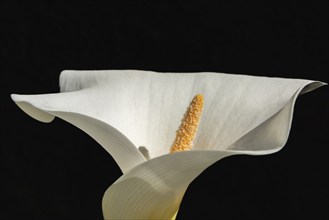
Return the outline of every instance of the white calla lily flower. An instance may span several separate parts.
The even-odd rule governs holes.
[[[99,71],[69,71],[61,72],[60,81],[61,93],[40,95],[11,95],[13,99],[21,109],[34,118],[43,122],[49,122],[58,117],[74,125],[88,134],[110,153],[124,174],[106,190],[103,199],[103,213],[105,219],[174,219],[176,215],[185,192],[190,183],[210,165],[227,156],[238,154],[263,155],[279,151],[286,144],[291,124],[294,104],[298,95],[311,91],[325,84],[309,80],[259,77],[218,73],[159,73],[148,71],[127,70]],[[192,150],[188,151],[169,153],[182,118],[193,97],[198,94],[203,94],[204,104],[202,116]]]

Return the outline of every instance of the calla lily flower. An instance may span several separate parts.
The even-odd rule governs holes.
[[[75,71],[68,70],[60,73],[60,93],[39,95],[12,95],[12,98],[21,109],[32,117],[42,122],[51,122],[56,116],[74,125],[92,137],[112,156],[124,174],[106,190],[102,203],[104,219],[175,219],[185,192],[192,181],[210,165],[225,157],[238,154],[263,155],[279,151],[286,143],[290,130],[295,100],[299,95],[313,90],[325,84],[324,83],[310,80],[261,77],[204,72],[200,73],[159,73],[148,71],[127,70]],[[204,98],[203,112],[196,136],[191,150],[169,153],[183,116],[193,97],[198,94],[202,94]]]

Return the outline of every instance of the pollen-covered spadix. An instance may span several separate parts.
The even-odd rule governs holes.
[[[288,137],[294,104],[298,95],[320,87],[324,83],[305,80],[262,77],[216,73],[159,73],[147,71],[127,70],[114,70],[110,71],[63,71],[60,79],[61,93],[42,95],[12,95],[13,100],[29,115],[43,122],[50,122],[54,117],[58,117],[76,126],[88,134],[109,152],[116,161],[124,174],[105,193],[103,201],[104,218],[130,218],[151,219],[172,218],[176,214],[185,191],[191,181],[210,165],[225,156],[237,154],[252,154],[257,155],[275,152],[282,148]],[[203,94],[205,99],[201,122],[191,151],[169,154],[169,149],[175,137],[175,132],[180,124],[182,116],[195,94]]]

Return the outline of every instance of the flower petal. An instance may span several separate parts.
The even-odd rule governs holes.
[[[262,77],[216,73],[159,73],[147,71],[125,70],[115,70],[111,71],[64,71],[61,76],[62,91],[69,91],[92,87],[105,88],[95,95],[93,106],[100,106],[96,100],[108,100],[107,104],[103,103],[103,111],[96,114],[89,115],[110,124],[119,130],[146,153],[151,158],[166,154],[175,137],[175,133],[179,126],[186,109],[195,94],[203,94],[205,98],[205,105],[197,137],[194,144],[194,149],[223,149],[227,149],[239,139],[280,111],[298,91],[310,84],[310,90],[322,85],[309,80]]]
[[[225,150],[209,150],[203,151],[195,150],[170,154],[155,158],[139,165],[118,179],[105,193],[103,199],[103,213],[105,219],[128,219],[132,218],[141,219],[171,219],[177,212],[185,192],[191,182],[208,167],[217,161],[225,157],[238,154],[261,155],[273,153],[281,149],[287,140],[291,123],[294,104],[298,95],[312,90],[322,85],[322,83],[315,82],[303,87],[299,88],[286,104],[275,114],[246,134]]]
[[[325,84],[318,82],[313,82],[299,89],[290,99],[282,109],[262,123],[248,132],[235,142],[227,148],[230,150],[246,151],[250,153],[265,154],[271,152],[275,152],[280,150],[284,146],[287,141],[289,134],[292,122],[294,105],[296,100],[299,95],[304,93],[309,92]]]
[[[25,96],[27,95],[12,95],[13,100],[26,112],[40,121],[49,122],[56,116],[65,120],[86,132],[105,148],[114,158],[125,174],[106,191],[103,201],[103,209],[105,218],[172,218],[177,212],[181,200],[190,182],[209,166],[224,157],[236,154],[252,154],[256,155],[272,153],[282,148],[287,139],[290,128],[294,103],[299,93],[305,93],[324,84],[306,80],[257,77],[216,73],[189,73],[180,74],[168,73],[164,74],[144,71],[128,71],[64,71],[61,75],[61,94],[56,94]],[[159,156],[167,153],[186,108],[194,95],[204,94],[206,103],[198,136],[193,151]],[[147,161],[136,147],[143,149],[143,154],[153,159]],[[208,151],[198,151],[205,148]]]
[[[203,94],[205,98],[205,106],[197,137],[194,144],[194,149],[227,149],[246,134],[266,121],[279,112],[286,105],[296,92],[312,82],[308,80],[259,77],[218,73],[159,73],[147,71],[127,70],[106,70],[102,71],[63,71],[60,78],[61,94],[51,94],[47,96],[34,96],[33,105],[40,106],[39,111],[26,103],[23,108],[38,119],[46,122],[52,120],[52,116],[46,113],[50,111],[70,112],[90,117],[109,125],[116,129],[130,140],[143,154],[147,159],[166,154],[173,141],[183,115],[194,95]],[[131,164],[137,164],[145,158],[141,158]],[[47,110],[44,114],[40,110]],[[320,83],[311,85],[320,86]],[[140,158],[139,154],[133,157]]]
[[[212,98],[207,107],[207,98],[209,95],[205,94],[205,109],[199,129],[200,133],[194,145],[196,149],[213,149],[223,150],[228,148],[234,143],[248,133],[275,115],[288,104],[292,97],[307,85],[311,84],[313,89],[321,86],[322,84],[306,80],[260,77],[240,76],[235,79],[232,76],[219,83],[216,96]]]
[[[108,189],[104,194],[102,206],[103,208],[103,214],[105,219],[172,219],[177,212],[179,208],[181,201],[188,186],[201,172],[215,162],[227,156],[234,154],[238,152],[220,151],[188,151],[164,155],[153,159],[139,165],[122,176],[112,185]]]
[[[113,127],[103,122],[91,117],[75,112],[70,112],[69,103],[79,100],[83,100],[85,96],[78,93],[73,94],[71,93],[62,93],[64,94],[34,95],[12,95],[12,98],[22,110],[34,118],[43,122],[49,122],[56,116],[74,125],[84,131],[94,139],[110,153],[121,169],[123,173],[124,173],[132,168],[145,161],[145,159],[137,149],[123,134]]]

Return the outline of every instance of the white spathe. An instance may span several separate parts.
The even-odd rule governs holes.
[[[83,71],[68,70],[61,73],[60,79],[61,93],[40,95],[11,95],[13,99],[21,109],[34,118],[43,122],[49,122],[58,117],[76,126],[88,134],[110,153],[124,173],[106,192],[103,199],[103,211],[105,219],[133,218],[138,219],[167,219],[175,216],[187,187],[202,171],[215,162],[226,156],[237,154],[261,155],[276,152],[284,146],[289,134],[294,104],[298,95],[315,89],[325,84],[311,80],[259,77],[218,73],[159,73],[148,71],[125,70]],[[184,113],[195,94],[203,94],[205,99],[204,111],[192,151],[168,154],[171,145]]]

